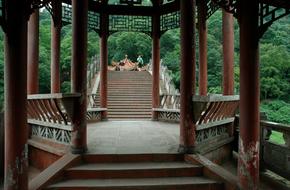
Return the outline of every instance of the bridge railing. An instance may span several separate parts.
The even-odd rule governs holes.
[[[87,65],[87,87],[90,88],[91,88],[93,84],[92,85],[92,80],[93,80],[95,75],[100,69],[100,65],[98,56],[93,56],[91,59],[90,64]]]
[[[160,63],[159,75],[166,92],[162,92],[162,90],[161,89],[161,94],[179,94],[179,90],[177,89],[176,89],[171,76],[171,71],[163,64],[163,60],[161,58]],[[151,59],[148,65],[148,70],[152,75],[152,61]]]
[[[263,118],[263,113],[261,113],[261,118],[265,120],[260,120],[260,166],[261,170],[267,169],[289,180],[290,180],[290,125],[268,121],[266,120],[267,118]],[[239,139],[239,122],[240,118],[238,114],[236,117],[236,138]],[[238,151],[238,143],[236,141],[235,150]]]
[[[261,142],[260,158],[262,162],[261,164],[262,168],[271,170],[272,171],[290,180],[290,125],[272,122],[261,120],[260,125],[261,129],[261,133],[260,144]],[[271,139],[271,134],[275,133],[273,132],[279,132],[275,134],[281,134],[280,142],[275,142],[275,141]]]

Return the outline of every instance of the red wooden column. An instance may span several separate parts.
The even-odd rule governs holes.
[[[27,75],[27,93],[30,94],[34,94],[38,93],[38,83],[39,85],[38,78],[38,74],[39,54],[39,12],[40,11],[36,10],[35,11],[30,17],[28,24],[28,56],[27,54],[28,59],[27,64],[28,64]]]
[[[72,141],[72,153],[84,153],[87,149],[87,129],[86,125],[87,97],[87,42],[87,33],[88,11],[88,0],[72,0],[72,24],[73,30],[72,35],[73,39],[72,44],[72,68],[71,73],[72,93],[80,93],[81,97],[79,101],[75,104],[73,124]]]
[[[260,120],[259,109],[260,99],[259,88],[259,65],[258,61],[259,57],[258,45],[259,41],[258,32],[258,15],[259,9],[258,4],[259,0],[252,0],[251,3],[244,1],[240,1],[239,6],[240,41],[240,129],[239,150],[238,173],[239,181],[241,185],[242,189],[246,189],[257,190],[259,186],[259,124]]]
[[[233,15],[223,10],[222,23],[223,43],[223,94],[226,95],[233,95],[234,93],[234,22]]]
[[[152,108],[159,108],[159,103],[160,105],[159,98],[159,82],[160,78],[159,74],[160,66],[160,15],[157,13],[155,13],[152,18],[152,41],[153,39],[152,46],[152,67],[153,65],[152,72]],[[152,111],[152,120],[157,120],[158,117],[157,112]]]
[[[108,54],[108,47],[107,43],[108,39],[108,23],[109,25],[108,15],[104,13],[102,13],[101,16],[101,23],[100,42],[100,107],[103,108],[107,108],[107,93],[108,95],[107,88],[107,78]],[[107,119],[107,111],[103,111],[105,112],[102,112],[102,119]]]
[[[5,28],[5,37],[4,41],[5,45],[4,78],[5,85],[5,106],[4,104],[5,112],[5,167],[5,179],[4,186],[5,190],[13,190],[15,189],[28,190],[28,167],[27,156],[28,152],[27,141],[28,136],[27,123],[27,113],[26,109],[27,103],[27,31],[28,9],[24,9],[27,5],[27,1],[12,0],[8,0],[5,5],[6,19]]]
[[[51,26],[51,75],[51,93],[59,93],[60,91],[60,53],[61,33],[61,16],[62,8],[61,1],[60,1],[54,0],[56,1],[52,1],[53,14]]]
[[[192,83],[194,62],[193,64],[193,53],[192,49],[194,48],[193,43],[194,24],[193,23],[193,12],[195,4],[193,0],[180,0],[181,22],[181,68],[180,91],[180,144],[179,151],[183,153],[190,153],[194,152],[195,138],[195,128],[193,125],[193,119],[192,98],[193,87]]]
[[[202,95],[207,95],[207,49],[207,33],[206,16],[207,12],[206,14],[207,8],[206,1],[200,0],[198,6],[198,20],[199,40],[199,94]]]

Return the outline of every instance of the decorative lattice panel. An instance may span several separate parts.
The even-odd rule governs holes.
[[[152,26],[151,21],[152,21],[151,17],[147,16],[141,16],[121,15],[110,15],[109,18],[109,29],[110,33],[112,33],[120,31],[124,31],[141,32],[148,34],[151,34],[152,28]]]
[[[169,13],[167,14],[161,15],[160,20],[160,31],[163,32],[164,32],[171,29],[179,28],[180,26],[180,11],[176,11],[178,12]]]
[[[72,23],[72,6],[67,4],[63,4],[62,7],[62,23],[63,25],[67,25]]]
[[[97,32],[101,31],[100,30],[100,14],[95,12],[89,11],[88,14],[88,28]]]
[[[43,138],[47,140],[64,144],[70,144],[71,140],[71,131],[69,130],[64,130],[59,128],[55,128],[47,126],[37,125],[31,125],[31,135],[39,138]]]
[[[50,2],[46,4],[45,7],[50,14],[53,15],[52,3]]]
[[[219,8],[219,6],[211,0],[207,0],[207,12],[206,19],[207,19],[215,13]]]
[[[260,8],[259,13],[259,19],[260,35],[263,35],[264,33],[271,24],[275,21],[289,14],[290,14],[290,9],[274,7],[266,4],[260,3],[259,8]]]
[[[142,4],[142,0],[120,0],[120,4],[124,4],[133,5],[138,4]]]
[[[222,136],[229,137],[227,126],[216,126],[202,130],[197,130],[196,135],[196,139],[197,143],[200,143],[208,141],[219,136]]]
[[[171,3],[175,1],[176,0],[163,0],[163,4]]]
[[[0,0],[0,16],[2,21],[3,12],[5,10],[3,9],[4,7],[3,2],[4,4],[4,0]]]
[[[93,31],[99,32],[100,28],[100,14],[96,12],[90,11],[88,11],[88,29],[95,30]],[[63,25],[71,24],[72,22],[72,6],[67,4],[66,4],[62,6],[62,21]]]

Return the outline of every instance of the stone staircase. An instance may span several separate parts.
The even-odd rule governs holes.
[[[73,164],[67,164],[66,169],[58,172],[58,175],[54,175],[53,180],[44,186],[37,186],[43,189],[56,189],[60,190],[64,189],[81,190],[86,189],[105,190],[121,190],[125,189],[144,190],[202,190],[219,190],[224,189],[224,183],[203,176],[203,165],[190,163],[184,161],[184,156],[179,154],[132,154],[130,155],[91,155],[75,156],[75,159],[71,159]],[[51,167],[57,167],[57,162]],[[61,159],[59,162],[65,162]]]
[[[152,78],[149,72],[145,71],[108,71],[108,118],[112,120],[120,120],[124,119],[128,120],[143,119],[151,119],[152,101],[151,95],[152,87]]]

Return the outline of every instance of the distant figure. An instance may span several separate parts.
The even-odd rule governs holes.
[[[140,54],[137,59],[138,65],[138,67],[143,67],[144,65],[144,64],[143,60]]]

